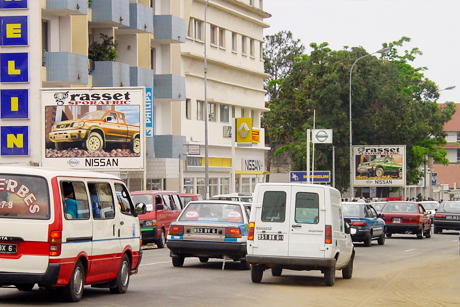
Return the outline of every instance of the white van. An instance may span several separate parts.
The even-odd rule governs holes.
[[[327,186],[311,184],[279,183],[258,183],[255,189],[249,225],[248,247],[247,262],[251,264],[251,277],[253,282],[258,283],[262,280],[263,271],[270,268],[273,276],[281,276],[282,269],[301,270],[321,270],[324,274],[325,285],[332,286],[335,282],[335,270],[342,270],[343,278],[348,279],[352,277],[354,254],[355,254],[348,224],[343,221],[340,192],[334,188]]]
[[[20,290],[32,290],[35,284],[42,288],[56,289],[67,301],[79,301],[83,293],[84,285],[109,288],[112,293],[123,293],[127,291],[130,275],[137,273],[142,256],[140,237],[140,229],[136,211],[126,187],[122,180],[115,176],[94,172],[55,170],[32,167],[6,166],[1,165],[0,170],[0,287],[13,285]],[[141,211],[145,209],[145,205],[140,204]]]

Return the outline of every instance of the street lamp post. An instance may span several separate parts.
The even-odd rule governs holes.
[[[361,59],[370,55],[378,53],[383,54],[387,54],[391,49],[390,47],[386,47],[379,50],[373,53],[369,53],[360,57],[359,58],[355,60],[350,69],[349,86],[349,126],[350,148],[350,186],[351,200],[354,196],[353,173],[353,153],[352,126],[352,75],[353,69],[356,63]]]

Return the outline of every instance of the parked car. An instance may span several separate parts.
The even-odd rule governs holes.
[[[366,247],[372,246],[371,245],[372,240],[377,240],[379,245],[384,245],[385,241],[385,223],[379,216],[374,208],[370,204],[354,202],[343,202],[342,205],[344,218],[349,218],[351,221],[351,236],[353,242],[363,242]]]
[[[191,193],[179,193],[179,195],[182,201],[184,208],[190,201],[203,200],[203,198],[201,194]]]
[[[420,202],[428,213],[431,219],[432,224],[433,224],[434,216],[437,211],[437,210],[439,207],[439,202],[435,201],[420,201]]]
[[[245,258],[247,251],[248,222],[251,205],[249,203],[228,201],[212,200],[205,200],[203,201],[193,201],[188,204],[179,217],[177,221],[172,223],[168,233],[168,243],[167,247],[171,250],[172,263],[174,267],[182,267],[186,257],[198,257],[201,262],[205,263],[211,258],[220,258],[229,257],[235,261],[241,261],[241,269],[250,269]]]
[[[232,193],[228,194],[225,194],[215,195],[210,198],[212,200],[221,200],[240,201],[245,202],[252,203],[253,198],[253,194],[251,193]]]
[[[443,230],[460,230],[460,201],[445,201],[440,204],[440,206],[434,216],[433,222],[434,224],[434,230],[433,228],[435,234],[442,233]]]
[[[382,177],[385,175],[389,175],[393,177],[402,178],[402,165],[395,163],[393,157],[389,156],[382,157],[378,157],[371,161],[367,162],[360,163],[357,170],[360,175],[365,175],[369,177]]]
[[[422,239],[424,235],[427,238],[431,238],[431,219],[422,204],[416,202],[402,201],[391,201],[386,203],[381,212],[381,216],[386,225],[386,236],[390,237],[394,234],[416,234],[418,239]]]
[[[137,191],[131,192],[131,197],[135,203],[145,203],[147,213],[138,215],[140,223],[143,244],[154,243],[156,244],[158,248],[164,248],[166,243],[166,238],[171,222],[175,221],[183,209],[183,205],[178,192],[177,191],[159,190],[149,190],[145,191]]]
[[[387,202],[372,202],[368,204],[370,205],[375,209],[378,214],[382,211],[381,210],[386,203]]]

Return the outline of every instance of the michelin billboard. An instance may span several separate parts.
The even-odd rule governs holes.
[[[378,186],[395,187],[400,187],[405,186],[406,178],[406,162],[405,145],[380,145],[356,146],[353,147],[354,174],[353,172],[354,186],[359,187],[374,187]]]
[[[96,89],[58,89],[42,91],[42,103],[44,110],[44,139],[43,166],[65,168],[93,170],[113,170],[128,169],[143,170],[144,164],[145,126],[143,117],[145,105],[145,88],[98,88]]]

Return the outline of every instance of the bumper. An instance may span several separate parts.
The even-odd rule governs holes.
[[[267,267],[276,267],[297,270],[319,270],[323,268],[331,268],[335,267],[336,263],[336,258],[319,258],[297,257],[270,256],[246,255],[246,259],[248,263],[252,264],[261,265]]]
[[[54,142],[68,142],[83,141],[86,137],[86,132],[88,132],[84,129],[78,129],[76,130],[60,130],[53,132],[52,131],[49,135],[49,139]]]
[[[355,233],[351,235],[353,243],[354,242],[361,242],[368,238],[370,234],[370,230],[368,229],[360,230],[362,229],[356,229],[356,233]]]
[[[460,221],[451,221],[441,220],[443,221],[434,220],[433,224],[436,227],[448,230],[460,230]]]
[[[43,274],[27,273],[2,272],[0,272],[0,286],[10,285],[27,284],[33,284],[37,283],[40,285],[54,285],[57,283],[61,267],[60,263],[50,263],[47,270]]]
[[[216,257],[220,258],[226,256],[233,258],[244,258],[247,253],[247,246],[246,242],[237,243],[221,242],[207,242],[185,241],[178,241],[170,240],[167,242],[167,246],[171,251],[171,255],[172,257],[180,255],[186,257]]]
[[[393,233],[406,234],[410,233],[411,234],[415,234],[419,233],[422,229],[422,225],[420,224],[386,224],[386,233]]]
[[[157,227],[153,227],[153,230],[150,226],[148,229],[142,229],[141,227],[141,231],[142,243],[145,244],[150,243],[154,243],[159,239],[158,234]]]

